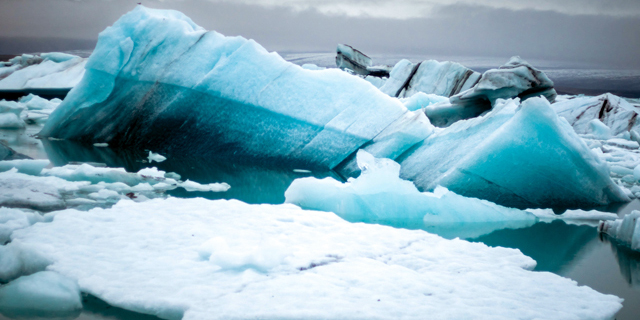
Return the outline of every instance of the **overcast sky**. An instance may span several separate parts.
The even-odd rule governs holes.
[[[337,43],[346,43],[369,53],[419,54],[508,57],[512,55],[519,55],[526,59],[552,59],[575,62],[591,62],[603,67],[616,67],[640,68],[640,0],[434,0],[363,1],[359,0],[150,0],[0,0],[0,54],[34,51],[64,50],[90,46],[100,32],[140,2],[147,7],[176,9],[183,12],[204,28],[218,31],[226,35],[239,35],[256,40],[269,50],[284,51],[333,51]]]

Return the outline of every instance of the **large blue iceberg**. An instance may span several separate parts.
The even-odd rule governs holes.
[[[402,164],[402,177],[414,182],[421,191],[433,190],[438,183],[459,194],[486,199],[502,204],[521,207],[598,205],[629,200],[609,178],[607,166],[595,158],[565,122],[561,124],[543,97],[519,108],[515,101],[512,108],[495,108],[483,117],[458,122],[443,131],[434,127],[422,110],[409,111],[400,100],[389,96],[365,80],[337,69],[307,70],[285,61],[276,53],[270,53],[254,41],[238,37],[226,37],[213,31],[205,31],[180,12],[149,9],[140,5],[100,34],[97,46],[87,63],[85,76],[50,117],[39,136],[93,143],[107,143],[114,148],[148,149],[165,154],[180,154],[203,158],[220,157],[312,169],[333,169],[344,178],[360,174],[355,159],[356,150],[363,149],[375,156],[393,159]],[[451,67],[464,73],[457,65],[437,65],[433,67]],[[445,76],[443,84],[452,84]]]

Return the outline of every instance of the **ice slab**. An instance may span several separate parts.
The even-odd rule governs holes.
[[[548,100],[553,102],[557,94],[553,86],[553,82],[541,71],[533,67],[527,62],[523,60],[518,56],[514,56],[504,65],[497,69],[491,69],[485,72],[473,88],[455,95],[450,98],[452,105],[471,106],[483,105],[492,106],[499,99],[505,99],[518,97],[524,100],[530,97],[544,96]]]
[[[611,136],[613,136],[633,130],[640,133],[640,119],[637,117],[640,112],[640,108],[634,106],[625,100],[612,94],[608,93],[596,97],[584,96],[572,97],[569,99],[552,104],[552,108],[562,117],[566,119],[578,134],[591,134],[598,135],[598,127],[591,125],[592,121],[597,120],[610,129]],[[607,139],[607,137],[602,137],[598,136],[598,138]]]
[[[40,55],[24,55],[13,58],[7,63],[0,67],[0,89],[48,88],[67,88],[74,87],[83,77],[85,70],[87,59],[63,53],[44,53]]]
[[[72,90],[51,117],[39,135],[95,143],[108,143],[111,147],[148,149],[165,154],[176,153],[193,153],[205,158],[212,155],[262,160],[277,163],[289,163],[296,168],[332,168],[395,121],[409,112],[402,103],[385,95],[368,82],[336,69],[320,70],[307,70],[285,61],[277,53],[270,53],[253,41],[238,37],[225,37],[218,33],[205,31],[179,12],[149,9],[140,5],[100,34],[98,44],[87,64],[87,71],[81,83]]]
[[[537,220],[535,216],[527,212],[500,206],[484,200],[462,197],[441,187],[436,188],[434,192],[420,192],[411,181],[399,179],[400,165],[390,159],[378,159],[361,149],[357,155],[357,161],[362,173],[358,178],[342,183],[332,178],[318,179],[311,177],[294,180],[285,193],[286,202],[295,204],[307,209],[333,212],[350,221],[369,221],[424,220],[426,226],[434,226],[450,224],[514,221],[522,221],[526,224]]]
[[[155,199],[142,204],[121,202],[111,209],[96,209],[86,212],[67,210],[57,213],[52,223],[40,224],[14,232],[14,239],[36,247],[54,262],[48,268],[78,282],[82,291],[96,296],[112,305],[169,319],[180,318],[185,320],[245,318],[423,319],[425,314],[435,318],[474,318],[485,316],[495,319],[532,318],[559,319],[610,319],[621,307],[621,298],[602,294],[551,273],[527,271],[536,263],[516,250],[492,247],[460,240],[447,240],[423,231],[411,231],[375,225],[348,223],[332,213],[305,211],[291,205],[249,205],[236,201],[170,198],[165,200]]]
[[[45,270],[45,269],[51,262],[36,251],[35,252],[31,246],[22,244],[18,241],[11,242],[6,245],[0,245],[0,282],[8,282],[23,276],[28,275]]]
[[[601,221],[598,227],[598,231],[606,234],[612,237],[622,244],[636,251],[640,251],[640,211],[634,210],[632,213],[628,214],[623,218],[612,221]]]
[[[61,102],[61,100],[57,99],[48,100],[32,94],[23,97],[18,101],[12,101],[0,100],[0,129],[21,129],[25,128],[26,124],[43,124],[48,119],[49,115]]]
[[[74,313],[82,308],[80,292],[77,284],[73,281],[57,273],[49,271],[43,271],[30,275],[19,278],[0,288],[0,313],[10,316],[26,317],[49,316],[67,316]]]
[[[520,104],[515,100],[499,101],[491,112],[481,117],[457,122],[445,129],[438,131],[396,159],[401,165],[401,177],[413,181],[420,190],[427,191],[441,185],[460,195],[485,199],[505,206],[525,208],[542,207],[569,207],[582,208],[590,205],[594,206],[630,200],[610,178],[608,165],[595,155],[564,119],[558,118],[545,98],[531,98]]]
[[[210,183],[205,185],[192,181],[180,181],[178,174],[165,172],[154,167],[141,169],[137,172],[127,172],[122,168],[95,167],[87,163],[42,169],[42,165],[46,160],[16,160],[12,161],[0,161],[0,172],[3,166],[11,169],[0,173],[0,206],[48,211],[58,210],[70,207],[86,209],[98,206],[109,206],[121,200],[144,201],[153,198],[166,197],[165,192],[181,187],[190,192],[194,191],[207,192],[223,192],[229,190],[230,186],[226,183]]]
[[[449,97],[467,90],[476,84],[480,78],[481,74],[454,62],[440,62],[433,60],[426,60],[417,64],[416,65],[405,59],[398,62],[393,68],[390,73],[389,78],[380,90],[389,95],[395,97],[408,98],[419,92],[447,97]]]
[[[43,221],[43,217],[39,213],[15,209],[10,208],[0,207],[0,245],[7,243],[10,239],[11,233],[15,230],[27,227],[37,222]]]

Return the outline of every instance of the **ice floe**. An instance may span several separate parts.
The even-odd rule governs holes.
[[[109,206],[122,199],[127,200],[142,201],[159,197],[166,197],[165,192],[181,187],[188,191],[213,192],[226,192],[230,187],[227,183],[212,183],[203,185],[193,181],[181,181],[178,175],[174,173],[167,173],[154,167],[141,169],[137,172],[127,172],[122,168],[95,167],[86,163],[78,165],[71,164],[59,167],[43,168],[50,163],[46,160],[15,160],[0,162],[0,180],[0,206],[16,208],[24,208],[47,212],[72,207],[87,209],[96,206]]]
[[[305,211],[291,205],[250,205],[235,201],[169,198],[152,200],[140,204],[123,200],[110,209],[95,209],[85,212],[70,209],[56,213],[52,222],[14,231],[13,240],[31,247],[51,261],[48,268],[78,283],[81,291],[94,295],[114,306],[171,319],[289,318],[392,319],[423,319],[425,314],[435,318],[467,318],[488,317],[495,319],[531,318],[560,319],[611,319],[621,307],[621,299],[611,295],[604,295],[551,273],[529,271],[536,263],[518,251],[459,240],[447,240],[423,231],[411,231],[375,225],[346,222],[332,213]]]
[[[85,70],[86,59],[73,55],[62,53],[45,53],[38,55],[25,54],[14,58],[0,65],[0,89],[48,88],[70,88],[75,86],[83,77]]]
[[[30,94],[19,99],[19,101],[12,101],[0,100],[0,129],[21,129],[25,128],[27,124],[44,124],[49,116],[62,101],[56,98],[48,100],[32,94]]]
[[[438,186],[434,191],[421,193],[411,181],[399,179],[400,165],[390,159],[376,159],[364,150],[359,150],[357,156],[357,161],[362,173],[358,178],[342,183],[332,178],[317,179],[312,177],[295,179],[285,194],[286,202],[298,205],[303,208],[333,212],[350,221],[407,221],[424,220],[425,226],[433,226],[451,224],[466,224],[511,221],[521,221],[525,224],[537,220],[535,216],[527,212],[500,206],[484,200],[463,197]]]
[[[640,251],[640,211],[634,210],[632,213],[628,214],[621,219],[617,219],[613,221],[601,221],[598,227],[598,231],[606,234],[612,237],[622,244],[636,251]]]
[[[81,309],[82,305],[80,291],[78,285],[73,281],[57,273],[49,271],[44,271],[19,278],[0,288],[0,313],[14,317],[35,317],[40,316],[55,317],[68,316]]]

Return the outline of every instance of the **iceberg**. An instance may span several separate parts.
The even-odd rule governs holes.
[[[452,105],[469,105],[486,104],[493,105],[499,99],[505,99],[519,97],[522,101],[532,97],[543,96],[552,103],[557,95],[553,86],[553,82],[541,71],[533,67],[518,56],[514,56],[504,65],[496,69],[491,69],[483,73],[477,84],[470,89],[453,96],[450,98]]]
[[[564,119],[558,117],[544,97],[529,99],[520,104],[517,100],[499,100],[490,112],[481,117],[457,122],[443,130],[439,130],[394,160],[401,164],[401,178],[413,181],[421,191],[434,190],[439,184],[460,195],[485,199],[504,206],[521,208],[550,207],[571,207],[580,208],[629,201],[628,197],[610,178],[608,164],[595,155]]]
[[[414,64],[404,58],[396,64],[391,71],[388,79],[380,90],[393,97],[408,98],[419,92],[430,94],[435,94],[440,96],[449,97],[471,88],[477,83],[481,76],[481,74],[454,62],[440,62],[433,60],[427,60]]]
[[[70,88],[75,86],[83,77],[85,70],[86,59],[69,54],[53,52],[55,53],[45,53],[38,55],[33,55],[25,54],[12,59],[0,66],[0,90],[34,88]]]
[[[258,318],[287,319],[312,318],[335,319],[423,319],[426,314],[434,318],[475,318],[483,316],[495,319],[531,318],[560,319],[611,319],[622,306],[618,297],[598,293],[569,279],[545,272],[531,272],[535,262],[518,251],[459,240],[449,240],[421,231],[405,230],[376,225],[347,222],[332,213],[307,211],[292,205],[249,205],[236,201],[168,198],[138,203],[123,200],[110,209],[93,209],[85,213],[71,209],[57,212],[50,223],[42,223],[13,232],[13,240],[28,245],[52,261],[48,268],[78,283],[81,291],[95,296],[114,306],[167,319],[237,319]]]
[[[608,220],[601,221],[597,228],[599,232],[609,235],[623,245],[628,247],[636,251],[640,251],[640,211],[634,210],[632,213],[628,214],[621,219],[617,219],[612,221]]]
[[[582,96],[575,97],[554,103],[552,107],[558,115],[566,119],[578,134],[591,134],[598,135],[598,138],[608,138],[598,134],[603,129],[601,125],[593,125],[592,121],[597,120],[610,130],[610,135],[615,136],[625,132],[629,132],[633,130],[638,134],[640,131],[640,120],[638,116],[640,112],[640,108],[636,107],[620,97],[608,93],[596,97]]]
[[[537,220],[535,216],[527,212],[500,206],[484,200],[463,197],[438,186],[434,192],[420,192],[411,181],[399,179],[400,165],[390,159],[377,159],[362,149],[357,154],[357,163],[362,172],[358,178],[342,183],[332,178],[319,179],[311,177],[295,179],[285,193],[286,202],[295,204],[305,209],[317,210],[333,212],[349,221],[408,221],[423,220],[426,226],[454,225],[492,222],[521,221],[528,225]]]
[[[87,63],[85,76],[50,117],[39,136],[83,141],[89,143],[107,143],[114,148],[135,148],[153,150],[162,154],[189,153],[205,158],[210,156],[244,158],[276,163],[287,163],[300,168],[332,168],[395,121],[402,118],[408,111],[400,102],[385,95],[368,82],[338,70],[307,70],[285,61],[277,53],[270,53],[253,41],[238,37],[227,37],[215,32],[207,32],[181,13],[150,9],[139,6],[100,34],[97,46]]]
[[[348,45],[342,44],[338,44],[336,51],[336,66],[344,71],[346,69],[356,74],[364,76],[381,77],[388,77],[390,68],[385,66],[374,66],[371,58],[360,51]]]

